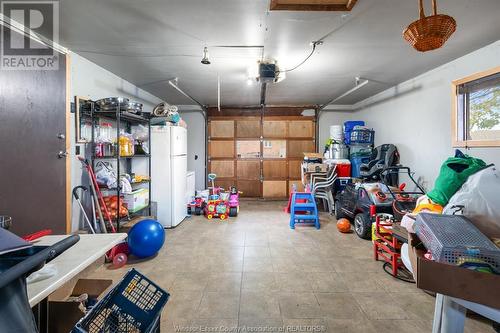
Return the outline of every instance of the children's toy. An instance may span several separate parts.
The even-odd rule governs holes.
[[[243,193],[239,191],[238,191],[236,187],[232,186],[234,187],[231,187],[228,205],[229,207],[229,216],[231,217],[235,217],[238,215],[239,211],[239,194]]]
[[[344,233],[350,233],[351,231],[351,227],[350,222],[349,220],[345,218],[342,218],[337,221],[337,228],[339,232]]]
[[[380,260],[384,261],[383,270],[389,274],[398,279],[406,282],[415,283],[411,272],[407,270],[401,258],[401,249],[403,242],[393,235],[393,226],[395,225],[394,218],[388,214],[376,214],[372,238],[373,242],[374,260],[378,261]]]
[[[217,217],[223,220],[227,218],[229,213],[229,206],[227,202],[221,199],[221,192],[223,189],[215,186],[216,174],[209,174],[208,177],[209,182],[211,182],[212,186],[208,188],[211,190],[211,194],[209,195],[209,199],[204,210],[205,215],[207,219],[211,219]]]
[[[203,211],[206,205],[206,203],[201,196],[197,196],[193,198],[193,199],[188,205],[187,209],[188,214],[192,215],[192,214],[200,216]]]
[[[228,216],[229,212],[229,207],[227,203],[228,202],[223,201],[218,198],[217,199],[213,199],[209,200],[206,206],[205,211],[205,215],[209,220],[215,217],[217,217],[221,219],[221,220],[225,220]]]
[[[344,190],[336,196],[335,213],[337,219],[346,218],[353,219],[355,232],[360,238],[371,239],[371,230],[376,214],[383,213],[393,215],[396,221],[400,221],[402,216],[415,208],[417,198],[425,193],[418,183],[414,180],[408,167],[391,167],[384,170],[382,177],[382,182],[368,183],[357,183],[347,184]],[[415,184],[416,191],[405,191],[407,185],[403,183],[398,187],[389,186],[383,181],[386,179],[393,179],[393,173],[405,173],[408,179]]]

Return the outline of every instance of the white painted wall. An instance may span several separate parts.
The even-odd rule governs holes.
[[[186,121],[188,128],[187,148],[188,154],[187,155],[188,170],[195,171],[196,182],[195,185],[197,190],[205,189],[205,144],[206,132],[205,119],[200,111],[192,110],[186,110],[182,109],[180,112],[181,117]]]
[[[93,100],[108,97],[125,97],[144,104],[144,111],[151,111],[154,106],[161,102],[160,99],[142,90],[134,85],[75,53],[71,53],[71,93],[69,97],[73,103],[75,95],[85,96]],[[87,175],[82,173],[81,163],[76,159],[75,154],[74,114],[71,114],[71,147],[69,159],[71,157],[71,188],[82,184],[88,187]],[[72,230],[76,230],[81,226],[82,219],[79,208],[76,202],[73,202],[72,209]],[[81,155],[85,155],[85,144],[79,144],[81,151]]]
[[[391,143],[397,145],[401,155],[402,164],[409,166],[416,172],[417,177],[422,177],[426,187],[431,188],[439,172],[439,168],[444,160],[453,154],[454,149],[451,145],[451,81],[500,65],[500,40],[490,45],[441,66],[358,103],[361,107],[359,111],[353,112],[327,112],[322,117],[320,123],[320,136],[322,140],[328,136],[328,126],[345,120],[363,120],[376,131],[375,140],[376,145]],[[500,166],[500,148],[474,148],[466,151],[467,154],[483,159],[488,163],[494,163]]]

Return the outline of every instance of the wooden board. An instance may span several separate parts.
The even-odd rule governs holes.
[[[237,178],[239,179],[252,180],[259,180],[260,178],[260,161],[256,160],[248,161],[237,160]]]
[[[288,196],[287,193],[287,182],[288,181],[285,180],[281,181],[264,181],[263,184],[263,197],[266,198],[284,198]]]
[[[303,153],[306,152],[314,152],[315,150],[314,140],[290,140],[288,144],[288,157],[291,158],[303,158]]]
[[[301,166],[302,160],[289,160],[288,165],[288,175],[289,179],[300,179],[301,177]]]
[[[243,197],[261,197],[261,185],[260,181],[256,180],[238,180],[237,183],[237,187],[239,191],[244,192],[240,195]]]
[[[285,121],[270,121],[266,120],[264,121],[263,122],[263,137],[266,138],[285,138],[287,135],[287,122]]]
[[[314,138],[315,127],[313,121],[289,121],[289,125],[288,123],[289,128],[288,137],[293,138]]]
[[[239,138],[260,138],[261,134],[261,131],[260,120],[256,119],[254,120],[237,120],[236,123],[236,136]]]
[[[274,161],[263,161],[263,175],[265,180],[271,179],[274,178],[282,178],[286,179],[288,177],[287,166],[287,162],[285,161],[278,161],[272,160]]]
[[[232,178],[235,176],[234,167],[234,161],[232,160],[212,160],[210,163],[210,173],[215,173],[217,176],[217,178]]]
[[[234,121],[232,120],[211,120],[209,123],[209,136],[212,138],[230,138],[234,137]]]
[[[234,141],[230,140],[226,140],[222,141],[213,141],[209,142],[208,148],[208,152],[209,158],[233,158],[234,156]]]

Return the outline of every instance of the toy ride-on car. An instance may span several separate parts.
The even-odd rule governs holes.
[[[382,182],[358,183],[347,184],[344,190],[336,196],[335,205],[335,214],[337,219],[343,218],[347,218],[353,221],[355,233],[361,238],[370,239],[371,237],[372,224],[375,220],[375,215],[383,213],[392,215],[396,221],[400,221],[403,215],[412,211],[415,207],[417,198],[425,193],[421,187],[414,179],[409,168],[397,166],[399,167],[389,167],[384,170],[381,178]],[[402,183],[397,187],[387,185],[396,179],[402,178],[402,174],[406,180],[414,183],[415,187],[415,191],[406,191],[407,183]]]
[[[224,201],[219,199],[217,195],[213,195],[215,196],[211,196],[211,198],[208,202],[205,208],[205,216],[210,220],[214,218],[214,217],[219,218],[224,221],[228,216],[229,212],[229,208],[228,203]]]
[[[237,187],[232,186],[230,190],[229,201],[228,199],[229,212],[229,216],[231,217],[235,217],[238,215],[239,211],[239,194],[243,193],[239,191],[235,188]]]
[[[201,215],[204,209],[206,204],[204,200],[200,197],[196,197],[189,203],[188,204],[187,211],[189,215],[193,215],[191,214],[197,215]]]

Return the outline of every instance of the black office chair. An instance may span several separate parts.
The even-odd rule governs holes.
[[[399,154],[396,146],[392,144],[384,144],[377,147],[373,150],[368,163],[361,164],[360,169],[360,174],[361,178],[368,180],[376,181],[381,180],[381,173],[385,168],[398,165],[399,161]],[[398,179],[385,180],[388,181],[389,185],[397,186]]]

